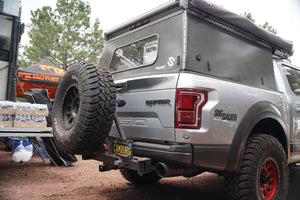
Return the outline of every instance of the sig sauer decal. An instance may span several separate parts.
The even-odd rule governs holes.
[[[214,116],[223,119],[221,120],[233,121],[237,121],[237,114],[229,113],[227,113],[222,110],[216,109],[218,110],[215,110]]]

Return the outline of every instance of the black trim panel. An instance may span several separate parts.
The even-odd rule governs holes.
[[[188,144],[172,145],[166,145],[150,143],[140,142],[136,142],[132,145],[134,145],[134,156],[147,157],[152,159],[153,163],[159,162],[172,163],[180,165],[184,165],[189,166],[192,164],[192,145]]]
[[[277,120],[275,121],[279,122],[285,133],[287,133],[287,129],[286,125],[282,119],[281,113],[279,111],[274,105],[268,102],[260,102],[250,108],[248,113],[244,117],[239,126],[233,139],[226,166],[225,171],[236,172],[239,170],[244,149],[247,140],[256,124],[262,120],[267,118]],[[289,155],[290,149],[291,148],[287,144],[287,151]]]
[[[194,146],[194,159],[193,166],[198,167],[210,169],[220,170],[224,170],[225,168],[230,149],[230,145],[204,145],[202,146]]]
[[[153,163],[160,162],[170,163],[187,166],[199,168],[203,168],[219,170],[224,170],[230,149],[230,145],[212,145],[194,146],[190,144],[183,144],[167,145],[151,143],[141,142],[134,142],[134,155],[137,156],[152,158],[151,159]]]
[[[158,117],[157,113],[153,112],[117,112],[117,116],[120,117],[129,117],[144,118],[158,118]]]

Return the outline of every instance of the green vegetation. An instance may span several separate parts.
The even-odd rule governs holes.
[[[259,25],[260,27],[269,31],[269,32],[273,32],[271,33],[277,34],[277,33],[276,29],[267,22],[266,21],[263,25]],[[240,15],[246,18],[255,23],[255,19],[253,18],[251,13],[249,12],[243,12],[245,13]]]
[[[30,43],[23,47],[23,54],[19,56],[19,66],[24,67],[31,65],[31,63],[36,63],[47,57],[56,65],[65,69],[75,62],[83,59],[89,62],[97,64],[99,63],[104,41],[102,34],[102,29],[100,29],[100,23],[98,18],[92,26],[90,20],[91,9],[89,4],[82,0],[57,0],[56,7],[58,7],[54,10],[50,7],[46,6],[31,12],[31,21],[29,33]]]

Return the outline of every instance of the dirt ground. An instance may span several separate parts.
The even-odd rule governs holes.
[[[95,199],[106,200],[133,199],[154,200],[171,199],[175,200],[188,199],[200,199],[219,200],[224,199],[223,187],[222,183],[223,179],[215,174],[205,173],[192,178],[177,177],[175,178],[165,178],[159,181],[159,183],[153,186],[136,186],[128,182],[123,178],[118,170],[106,172],[99,172],[98,169],[99,162],[92,160],[82,160],[80,155],[76,157],[80,160],[70,167],[57,167],[50,165],[49,160],[45,163],[35,154],[28,163],[16,163],[12,161],[12,153],[0,149],[0,200],[13,200],[28,199],[33,200],[48,199],[71,199],[90,200]],[[299,186],[300,186],[300,172],[293,175],[290,182],[290,189],[289,200],[300,198]]]
[[[107,172],[98,172],[99,161],[90,160],[82,160],[80,155],[76,157],[80,160],[70,167],[57,167],[50,165],[50,162],[44,163],[39,156],[33,156],[29,162],[21,163],[16,163],[12,161],[12,156],[11,152],[0,151],[0,200],[13,200],[28,199],[32,200],[49,199],[108,199],[112,200],[125,199],[140,199],[147,200],[153,199],[157,200],[162,199],[172,199],[176,200],[185,199],[192,199],[196,196],[206,199],[224,199],[222,187],[222,179],[216,175],[207,173],[190,179],[181,177],[179,178],[167,178],[163,179],[157,184],[153,186],[148,186],[138,187],[128,182],[123,178],[118,170]]]

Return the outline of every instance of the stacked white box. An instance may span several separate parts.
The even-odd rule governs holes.
[[[19,102],[0,101],[0,127],[13,127],[34,128],[43,128],[47,127],[47,123],[45,117],[49,115],[49,111],[48,110],[47,105],[39,104],[34,104]]]
[[[14,104],[13,102],[7,101],[0,101],[0,127],[12,127],[13,125],[13,116],[15,111]]]

